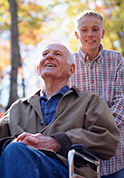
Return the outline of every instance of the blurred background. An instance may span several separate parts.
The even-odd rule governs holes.
[[[74,35],[75,26],[74,22],[77,15],[83,11],[89,9],[94,10],[100,13],[104,18],[104,28],[106,31],[105,37],[102,41],[104,48],[117,50],[124,56],[124,0],[4,0],[0,0],[0,118],[7,109],[8,109],[13,102],[19,98],[30,96],[31,94],[35,93],[38,88],[42,87],[43,83],[42,79],[37,76],[36,70],[36,66],[40,59],[40,54],[43,47],[49,43],[55,41],[60,41],[72,49],[73,52],[77,50],[79,45]]]

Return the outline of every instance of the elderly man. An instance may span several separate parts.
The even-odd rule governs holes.
[[[105,102],[101,97],[94,93],[85,91],[80,93],[75,87],[69,88],[67,84],[69,77],[75,72],[75,66],[72,53],[63,45],[60,43],[51,43],[43,50],[40,62],[37,68],[38,73],[44,80],[45,85],[42,90],[39,91],[34,95],[29,98],[24,99],[20,99],[14,103],[1,119],[0,122],[0,130],[1,137],[12,136],[14,139],[5,138],[1,140],[1,173],[0,177],[3,178],[44,178],[68,178],[67,158],[67,154],[72,144],[82,144],[99,154],[102,159],[109,159],[115,154],[120,137],[120,133],[108,108]],[[89,178],[96,178],[97,176],[93,170],[85,171],[83,168],[75,168],[78,174],[80,169],[81,174]]]

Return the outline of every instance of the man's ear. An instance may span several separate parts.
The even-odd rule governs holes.
[[[70,65],[69,73],[68,73],[70,77],[75,71],[75,64],[71,64],[73,65]]]
[[[105,30],[103,28],[102,34],[102,38],[104,38],[105,32]]]
[[[79,36],[77,31],[74,32],[76,38],[79,39]]]
[[[39,65],[37,65],[36,70],[38,75],[40,75],[39,69]]]

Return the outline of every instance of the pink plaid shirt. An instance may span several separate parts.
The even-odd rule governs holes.
[[[85,53],[80,49],[79,48],[78,52],[74,53],[76,65],[75,73],[70,77],[69,84],[70,87],[74,85],[80,90],[86,90],[94,92],[98,94],[103,98],[104,98],[110,110],[113,115],[116,122],[120,130],[121,135],[121,139],[119,143],[116,155],[109,160],[107,161],[101,161],[101,175],[108,175],[118,171],[124,168],[124,60],[119,52],[110,50],[105,50],[101,44],[100,47],[100,51],[97,57],[91,62],[90,62],[87,54]]]

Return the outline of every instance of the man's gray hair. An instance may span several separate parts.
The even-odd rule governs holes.
[[[75,64],[74,56],[72,50],[68,47],[67,47],[61,43],[59,44],[63,45],[66,49],[67,53],[67,61],[69,65],[74,64]]]
[[[67,55],[67,61],[69,65],[74,64],[75,64],[75,62],[72,50],[64,44],[60,42],[54,42],[57,44],[61,45],[66,49]]]

